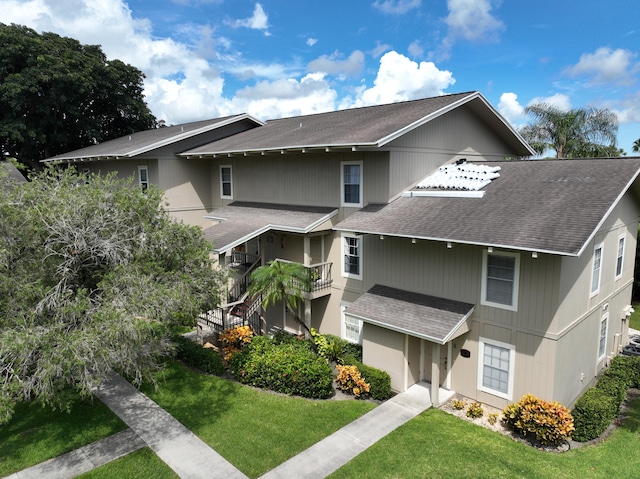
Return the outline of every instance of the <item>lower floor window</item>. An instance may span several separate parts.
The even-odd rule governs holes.
[[[341,308],[342,324],[342,334],[343,338],[353,343],[362,344],[362,337],[363,321],[353,317],[346,314],[345,313],[346,304],[343,304]]]
[[[510,399],[512,394],[514,353],[514,346],[496,341],[493,341],[481,338],[480,343],[479,374],[479,389]]]

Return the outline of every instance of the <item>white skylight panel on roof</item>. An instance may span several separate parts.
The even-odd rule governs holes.
[[[456,163],[442,166],[434,173],[418,184],[416,188],[427,189],[441,189],[450,190],[477,191],[485,187],[494,179],[499,177],[500,167],[492,167],[485,165],[465,163]]]

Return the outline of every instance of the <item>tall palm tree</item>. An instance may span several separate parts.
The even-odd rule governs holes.
[[[611,151],[616,144],[618,125],[617,115],[606,109],[581,108],[564,111],[554,106],[544,103],[527,106],[525,112],[533,116],[534,122],[521,130],[521,134],[540,155],[547,149],[553,149],[556,153],[556,158],[572,158],[602,156],[607,156],[606,152]]]
[[[251,283],[248,290],[250,296],[262,295],[262,303],[265,308],[272,304],[282,301],[286,308],[310,335],[310,330],[298,313],[298,303],[304,300],[304,292],[311,289],[311,280],[309,272],[303,264],[273,260],[266,265],[258,268],[251,274]]]
[[[632,150],[634,152],[640,152],[640,138],[634,141],[636,142],[633,143]]]

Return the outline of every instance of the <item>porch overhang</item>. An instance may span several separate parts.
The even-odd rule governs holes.
[[[423,339],[435,343],[443,345],[455,338],[469,331],[467,320],[475,310],[475,305],[453,300],[406,291],[381,285],[375,285],[363,295],[345,309],[345,314],[352,317],[383,328]]]
[[[204,235],[207,240],[214,242],[214,253],[223,253],[270,230],[274,230],[293,233],[306,234],[318,229],[336,215],[339,210],[329,207],[322,207],[287,205],[247,202],[234,202],[209,213],[205,218],[220,222],[204,230]],[[330,229],[333,225],[328,224],[326,229]]]

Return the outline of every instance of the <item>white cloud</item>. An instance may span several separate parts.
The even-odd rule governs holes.
[[[312,73],[317,72],[346,77],[354,77],[359,75],[364,68],[365,58],[364,54],[360,50],[355,50],[347,59],[341,60],[341,54],[336,52],[329,56],[324,55],[312,61],[308,65],[307,70]]]
[[[443,55],[448,56],[453,45],[457,40],[462,39],[472,42],[490,42],[497,41],[500,32],[504,30],[504,25],[502,21],[493,16],[491,12],[494,0],[448,0],[447,3],[449,14],[444,20],[448,27],[448,32],[443,44]]]
[[[309,46],[313,46],[317,43],[318,39],[314,38],[308,38],[306,42],[307,45]]]
[[[607,47],[602,47],[591,53],[586,53],[581,56],[579,62],[575,65],[565,68],[564,73],[572,77],[584,76],[591,77],[593,83],[610,83],[630,84],[635,81],[634,75],[640,68],[640,64],[633,62],[638,55],[628,50],[620,49],[613,50]]]
[[[267,29],[269,28],[268,21],[268,17],[261,4],[260,3],[256,3],[253,14],[251,17],[244,19],[240,19],[233,21],[226,22],[231,26],[236,27],[244,27],[252,29],[261,30],[265,30],[265,35],[269,36],[270,34]]]
[[[518,102],[517,95],[512,92],[506,92],[501,95],[497,110],[513,125],[517,125],[523,121],[526,117],[523,106]]]
[[[561,93],[557,93],[547,97],[536,97],[531,100],[528,104],[528,106],[535,104],[544,103],[555,107],[562,111],[567,111],[572,108],[570,98],[566,95]]]
[[[294,79],[284,79],[273,81],[262,81],[251,87],[247,87],[237,91],[232,101],[235,107],[241,107],[241,111],[245,111],[258,118],[266,119],[324,112],[334,110],[337,92],[331,88],[321,73],[310,73],[298,81]]]
[[[411,43],[408,47],[408,51],[411,55],[411,56],[415,58],[419,58],[423,57],[424,53],[424,50],[419,40],[415,40],[415,41]]]
[[[386,44],[382,44],[379,42],[377,42],[375,47],[370,53],[372,57],[377,58],[379,57],[386,52],[392,49],[391,45]]]
[[[404,14],[413,9],[421,7],[421,0],[388,0],[382,1],[378,0],[372,4],[373,7],[379,10],[384,13],[389,14],[398,14],[396,15]]]
[[[640,92],[635,92],[635,93],[621,100],[613,102],[613,101],[603,105],[612,111],[617,114],[620,125],[632,123],[640,123]],[[640,138],[640,128],[637,133],[636,138]]]
[[[380,67],[372,88],[361,87],[355,100],[348,98],[341,102],[341,108],[389,103],[433,96],[442,95],[444,90],[455,83],[452,73],[445,70],[440,70],[431,62],[414,62],[405,56],[394,51],[390,51],[380,58]]]

